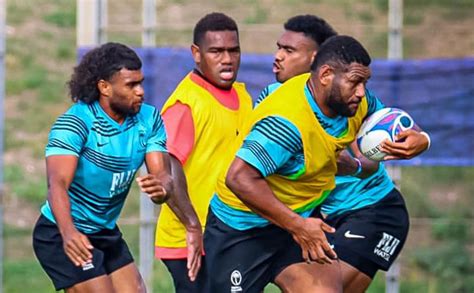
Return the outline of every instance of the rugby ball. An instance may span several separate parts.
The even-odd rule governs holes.
[[[415,123],[411,116],[403,110],[396,108],[384,108],[377,111],[368,117],[361,126],[356,139],[359,149],[364,156],[371,160],[378,161],[382,161],[387,154],[380,150],[380,145],[384,140],[388,139],[393,142],[398,134],[403,131],[414,127]]]

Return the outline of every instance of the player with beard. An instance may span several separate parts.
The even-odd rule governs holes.
[[[335,188],[321,206],[325,221],[336,229],[336,233],[327,235],[340,259],[344,292],[364,292],[379,269],[387,270],[399,254],[407,237],[409,224],[407,210],[403,199],[385,170],[384,164],[368,160],[360,154],[355,143],[350,151],[342,151],[338,159],[338,174]],[[284,82],[299,74],[307,72],[319,47],[335,31],[322,19],[313,15],[301,15],[290,18],[284,25],[285,31],[277,42],[278,49],[275,54],[274,71],[277,82],[268,86],[260,94],[257,104],[261,102]],[[384,145],[384,150],[395,154],[385,159],[408,159],[417,155],[429,147],[429,136],[418,129],[402,132],[399,137],[403,141],[394,143],[388,142]],[[319,113],[317,117],[327,132],[337,135],[338,129],[344,127],[343,121],[336,120]],[[292,283],[299,276],[287,274],[287,279],[282,280],[282,287]],[[383,108],[383,103],[374,103],[371,111]],[[316,274],[320,269],[317,264],[313,264]],[[366,98],[374,95],[366,89]],[[319,217],[319,210],[314,213]],[[337,104],[332,106],[338,108]]]
[[[227,292],[232,291],[259,292],[270,282],[274,282],[286,292],[339,292],[342,288],[336,254],[330,246],[324,232],[330,233],[335,231],[320,219],[309,217],[328,195],[335,185],[337,155],[353,141],[362,122],[371,113],[372,105],[379,103],[373,96],[365,97],[365,84],[370,76],[370,57],[361,44],[353,38],[345,36],[336,36],[327,40],[320,48],[311,69],[311,74],[302,74],[284,83],[252,112],[226,161],[230,168],[219,177],[216,195],[212,198],[204,238],[207,253],[206,258],[211,292]],[[342,121],[345,126],[339,133],[328,133],[317,117],[321,114]],[[327,263],[316,273],[306,271],[303,261]],[[291,284],[282,283],[289,276],[296,276]]]
[[[116,223],[124,204],[136,172],[145,161],[149,174],[140,179],[142,187],[154,202],[161,203],[166,200],[187,227],[199,222],[188,199],[174,192],[171,180],[169,157],[166,151],[166,138],[164,126],[158,111],[153,107],[144,103],[143,76],[141,69],[142,63],[134,51],[124,45],[116,43],[107,43],[88,52],[76,67],[69,83],[70,96],[75,104],[65,113],[58,118],[50,130],[48,143],[46,147],[46,163],[48,187],[47,201],[41,208],[41,214],[33,231],[33,247],[38,260],[53,282],[56,289],[70,292],[147,292],[142,279],[127,245]]]
[[[243,84],[235,81],[240,64],[240,47],[238,29],[234,20],[222,13],[211,13],[199,20],[194,29],[194,35],[191,50],[195,63],[195,69],[183,79],[164,105],[162,112],[168,138],[167,148],[172,156],[172,173],[184,173],[183,180],[174,182],[180,186],[187,186],[190,199],[204,227],[210,200],[214,192],[217,178],[223,167],[223,156],[237,137],[243,121],[252,111],[252,101]],[[197,252],[189,241],[196,229],[201,233],[201,227],[197,227],[194,231],[189,231],[172,212],[167,205],[163,205],[157,224],[155,256],[164,262],[173,277],[176,292],[204,292],[205,274],[202,268],[198,275],[191,261],[196,258],[189,253]]]

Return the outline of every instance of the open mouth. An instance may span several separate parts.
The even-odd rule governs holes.
[[[272,68],[273,73],[277,73],[281,71],[282,69],[280,65],[278,63],[274,62],[273,65],[273,70]]]
[[[219,75],[222,80],[231,80],[233,79],[235,75],[233,70],[231,69],[225,69],[221,71],[220,71]]]

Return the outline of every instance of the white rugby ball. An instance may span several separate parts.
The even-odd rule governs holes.
[[[357,141],[359,149],[364,156],[371,160],[378,161],[382,161],[387,154],[380,150],[380,145],[384,140],[388,139],[393,142],[398,134],[400,132],[414,127],[415,123],[411,116],[403,110],[396,108],[384,108],[377,111],[367,118],[361,127],[357,136]]]

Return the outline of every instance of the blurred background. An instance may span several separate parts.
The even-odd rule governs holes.
[[[44,149],[50,127],[56,118],[71,105],[65,85],[77,60],[76,31],[77,3],[72,0],[6,0],[6,96],[4,102],[4,188],[2,197],[4,209],[4,228],[3,283],[4,292],[53,292],[54,288],[36,260],[31,247],[31,231],[39,213],[39,208],[46,198]],[[401,167],[400,185],[411,215],[411,229],[408,240],[400,257],[400,292],[474,292],[474,166]],[[387,59],[388,27],[388,0],[244,0],[240,1],[222,0],[157,0],[156,19],[156,45],[164,47],[190,48],[194,24],[204,15],[213,11],[223,12],[234,18],[239,25],[242,53],[272,54],[276,48],[275,42],[283,30],[283,24],[290,16],[309,13],[323,17],[340,33],[354,36],[363,43],[374,59]],[[474,56],[474,0],[403,0],[403,59],[456,58]],[[136,48],[142,45],[142,0],[109,0],[107,4],[107,18],[102,30],[108,41],[119,41]],[[119,223],[136,259],[139,260],[139,191],[134,185]],[[162,264],[155,260],[153,264],[153,292],[173,292],[171,278]],[[368,292],[385,292],[385,274],[379,272]],[[458,133],[474,140],[473,132]],[[280,292],[275,287],[269,286],[264,292]],[[423,117],[430,121],[437,117]],[[474,99],[468,106],[474,108]],[[417,121],[422,127],[424,121]]]

